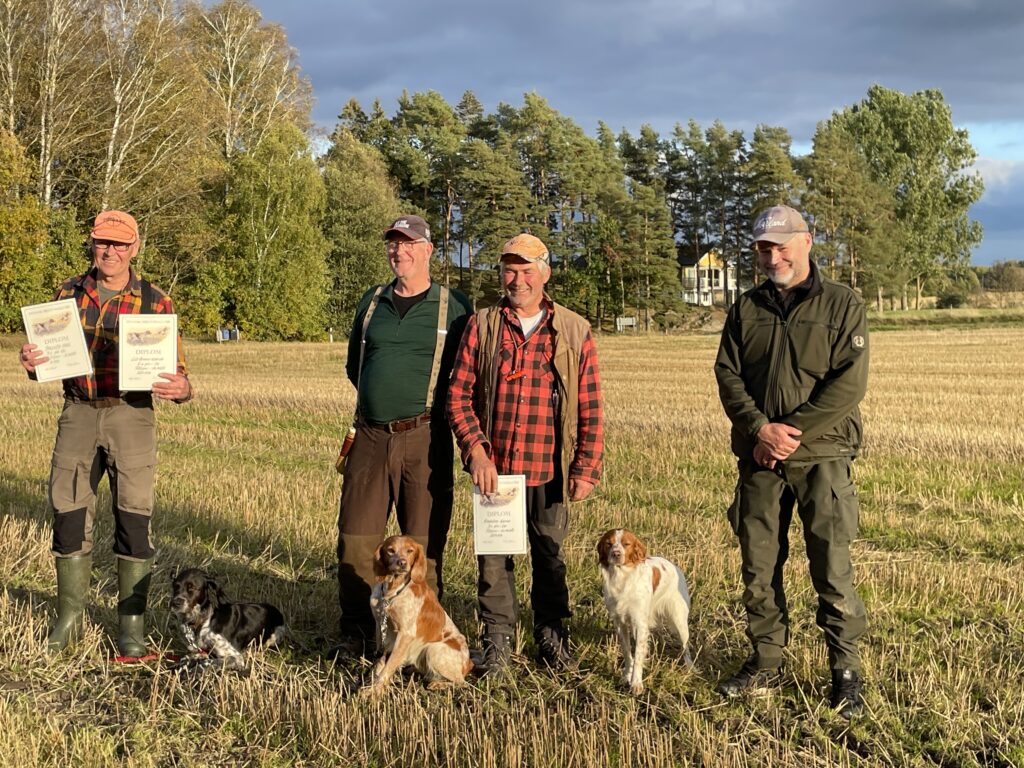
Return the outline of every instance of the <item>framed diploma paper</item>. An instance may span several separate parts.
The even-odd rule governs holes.
[[[69,299],[21,307],[28,342],[36,345],[48,357],[48,361],[36,367],[36,380],[44,382],[93,374],[93,369],[91,357],[86,342],[75,300]]]
[[[154,383],[164,381],[159,373],[177,373],[177,314],[141,314],[137,315],[119,315],[118,320],[119,389],[123,391],[150,391]]]
[[[498,476],[498,492],[488,497],[480,494],[478,488],[474,487],[473,496],[475,555],[501,555],[526,554],[528,547],[526,520],[526,488],[524,475]]]

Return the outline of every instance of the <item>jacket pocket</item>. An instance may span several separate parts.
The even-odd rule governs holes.
[[[856,537],[859,524],[859,500],[855,483],[848,477],[836,481],[832,488],[833,504],[833,545],[848,546]]]
[[[791,324],[789,334],[794,365],[801,370],[818,378],[827,373],[831,365],[831,351],[836,331],[828,323],[797,320]]]

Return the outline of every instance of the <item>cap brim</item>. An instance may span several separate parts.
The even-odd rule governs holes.
[[[419,234],[406,229],[393,228],[385,231],[382,239],[387,240],[390,234],[397,234],[408,240],[416,240],[425,239]]]
[[[91,237],[96,240],[102,240],[126,244],[133,244],[137,239],[137,235],[120,227],[107,227],[102,225],[91,231]]]
[[[533,263],[540,262],[547,262],[546,256],[529,256],[512,252],[508,252],[501,255],[501,259],[504,259],[508,257],[514,258]]]
[[[751,247],[755,249],[758,242],[770,242],[776,244],[784,244],[798,235],[807,233],[803,232],[792,232],[790,233],[764,233],[751,242]]]

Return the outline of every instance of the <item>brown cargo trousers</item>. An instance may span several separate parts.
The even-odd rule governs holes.
[[[115,524],[114,553],[127,560],[144,561],[156,554],[151,540],[150,523],[154,505],[154,483],[156,463],[156,441],[155,416],[150,398],[140,398],[132,402],[102,401],[95,403],[66,399],[58,424],[49,480],[49,507],[53,517],[53,554],[58,557],[70,557],[92,553],[97,489],[104,474],[108,476]]]
[[[385,425],[360,425],[345,465],[338,523],[339,533],[337,551],[341,635],[374,638],[374,623],[369,602],[374,577],[373,568],[374,551],[384,538],[389,514],[393,504],[400,531],[423,545],[428,559],[427,582],[440,596],[443,589],[442,571],[443,557],[452,515],[454,446],[451,432],[445,419],[435,419],[407,431],[391,433]]]
[[[788,533],[795,503],[802,523],[811,579],[818,598],[816,621],[824,632],[831,669],[860,669],[860,659],[857,644],[867,627],[864,605],[855,590],[850,545],[857,533],[859,510],[856,488],[851,479],[851,460],[840,459],[802,466],[787,466],[780,463],[774,471],[740,460],[735,499],[729,510],[730,523],[739,540],[742,558],[743,598],[748,620],[747,632],[760,667],[771,668],[781,665],[783,648],[789,643],[790,623],[783,581],[783,567],[789,555]]]

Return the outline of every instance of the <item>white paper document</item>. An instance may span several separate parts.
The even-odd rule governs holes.
[[[159,373],[177,373],[177,314],[141,314],[137,315],[119,315],[118,320],[118,341],[119,389],[123,391],[150,391],[153,384],[165,380],[159,377]]]
[[[37,382],[44,382],[93,374],[92,362],[81,324],[79,312],[75,299],[69,299],[21,307],[28,342],[36,345],[50,359],[35,368]]]
[[[525,554],[528,550],[528,542],[526,518],[526,487],[524,475],[505,475],[498,477],[498,488],[496,493],[488,497],[481,494],[478,488],[474,487],[473,498],[475,555],[502,555]]]

